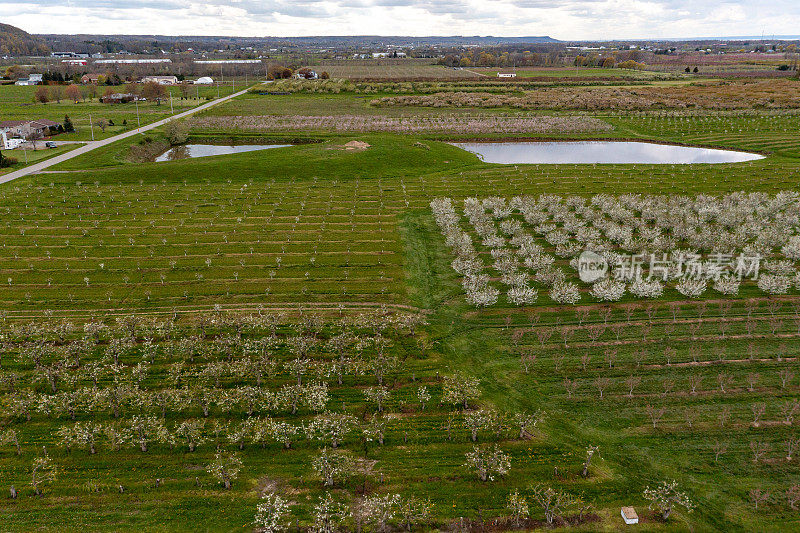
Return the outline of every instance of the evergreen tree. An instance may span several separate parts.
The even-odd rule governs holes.
[[[72,122],[68,115],[65,115],[64,119],[63,128],[64,132],[70,132],[74,131],[74,127]]]

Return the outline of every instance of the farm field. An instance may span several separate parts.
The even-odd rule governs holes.
[[[194,118],[189,141],[241,144],[291,141],[291,147],[161,163],[131,163],[131,138],[58,165],[53,173],[30,176],[0,186],[0,311],[0,491],[18,490],[19,498],[0,498],[4,527],[13,531],[70,529],[252,531],[257,506],[281,498],[290,507],[280,518],[293,530],[505,530],[616,531],[623,527],[619,507],[633,505],[646,531],[789,531],[798,525],[800,450],[795,421],[800,405],[800,313],[798,209],[800,154],[796,108],[730,110],[672,107],[643,111],[602,108],[590,111],[465,107],[374,106],[372,100],[397,93],[343,94],[244,95]],[[756,151],[767,157],[749,163],[708,165],[491,165],[445,141],[465,137],[487,139],[627,139]],[[651,285],[591,285],[578,280],[574,261],[585,246],[611,259],[624,252],[764,252],[768,283],[749,280],[721,291],[712,280],[699,291],[672,278]],[[668,520],[645,491],[675,481]],[[164,131],[146,137],[164,143]]]
[[[103,104],[98,99],[108,87],[95,87],[96,96],[86,101],[73,102],[63,96],[60,102],[53,100],[43,104],[34,101],[36,86],[22,86],[6,85],[0,87],[0,108],[4,120],[21,120],[33,118],[44,118],[63,123],[65,116],[69,116],[76,131],[57,135],[54,139],[66,141],[81,140],[91,140],[90,115],[93,122],[95,139],[103,139],[137,127],[137,104],[132,102],[121,104]],[[182,100],[179,87],[168,87],[173,99],[172,104],[175,113],[190,109],[217,97],[217,86],[198,87],[190,87],[190,98]],[[139,121],[143,125],[165,118],[172,114],[169,99],[159,104],[154,102],[138,102]],[[220,95],[225,96],[234,92],[232,85],[221,85]],[[104,119],[109,125],[103,129],[97,124]],[[118,90],[124,91],[123,85]]]
[[[645,70],[636,70],[617,68],[585,68],[581,67],[577,68],[549,68],[545,67],[539,68],[528,68],[522,67],[515,69],[499,69],[491,67],[470,67],[468,70],[491,77],[497,77],[498,72],[512,72],[516,73],[518,78],[599,78],[609,78],[638,79],[647,80],[662,74]]]
[[[467,79],[480,77],[466,69],[454,69],[439,65],[413,63],[404,61],[394,64],[390,62],[367,62],[359,61],[354,64],[325,64],[308,66],[319,73],[326,72],[333,78],[382,80],[407,79]]]

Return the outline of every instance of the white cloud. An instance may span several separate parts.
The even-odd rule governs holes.
[[[109,0],[73,0],[67,3],[54,0],[27,2],[0,0],[0,19],[34,33],[63,33],[276,36],[326,35],[492,35],[515,36],[546,35],[565,40],[592,39],[680,37],[797,33],[796,22],[800,16],[800,4],[794,0],[775,0],[768,4],[748,1],[638,0],[305,0],[298,1],[260,0],[142,0],[126,3]]]

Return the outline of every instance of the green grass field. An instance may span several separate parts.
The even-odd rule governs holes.
[[[217,97],[217,86],[189,87],[189,99],[181,99],[180,89],[176,87],[168,88],[172,94],[172,109],[168,99],[162,103],[150,102],[115,104],[103,104],[98,99],[108,87],[96,87],[96,94],[93,98],[75,103],[63,98],[58,102],[54,100],[44,104],[34,101],[37,86],[25,86],[3,85],[0,89],[0,104],[3,120],[22,120],[38,118],[45,118],[63,123],[65,115],[69,116],[75,127],[75,132],[61,134],[53,138],[59,140],[92,140],[92,126],[95,139],[102,139],[137,127],[137,105],[138,109],[139,122],[143,125],[165,118],[172,114],[171,109],[176,113],[187,110]],[[219,95],[225,96],[233,92],[232,84],[221,85]],[[98,125],[103,118],[109,125],[103,130]],[[116,88],[124,91],[124,86]]]
[[[506,501],[515,488],[529,500],[531,531],[548,529],[530,486],[539,482],[581,498],[592,507],[570,506],[556,525],[566,531],[620,531],[620,506],[635,505],[645,531],[789,531],[799,522],[785,495],[800,476],[800,459],[787,460],[786,442],[797,434],[785,410],[800,398],[797,364],[799,290],[774,298],[747,287],[736,297],[686,300],[673,290],[657,301],[602,303],[587,297],[577,306],[555,304],[542,289],[536,303],[519,308],[502,302],[481,311],[466,304],[460,278],[429,206],[431,199],[479,197],[553,194],[589,197],[598,194],[722,195],[726,193],[798,191],[800,152],[797,137],[798,116],[789,112],[701,113],[666,111],[596,114],[614,129],[578,138],[634,139],[758,151],[768,157],[751,163],[711,165],[491,165],[442,141],[462,136],[458,131],[415,135],[392,133],[193,131],[192,140],[246,143],[294,138],[319,141],[285,148],[163,163],[128,163],[129,139],[58,165],[59,173],[35,175],[0,186],[1,295],[0,432],[16,431],[21,455],[10,441],[0,444],[0,491],[20,490],[19,499],[0,498],[4,531],[107,529],[251,531],[256,504],[266,491],[288,499],[295,530],[312,526],[314,506],[326,491],[355,509],[362,498],[396,493],[430,502],[431,515],[414,523],[417,530],[514,530]],[[249,417],[245,393],[272,396],[296,382],[293,360],[304,360],[303,384],[326,383],[329,411],[355,417],[341,447],[358,459],[358,471],[329,490],[313,472],[312,462],[326,442],[299,434],[289,450],[273,439],[230,433]],[[520,111],[432,108],[374,108],[360,95],[245,96],[207,111],[207,116],[272,115],[458,116],[531,115]],[[179,436],[173,444],[153,439],[146,453],[128,442],[118,451],[99,437],[96,455],[77,443],[68,452],[55,432],[76,422],[126,428],[141,414],[156,416],[173,435],[182,421],[205,420],[195,452]],[[509,474],[484,482],[463,463],[473,446],[467,420],[480,409],[496,410],[495,418],[477,431],[477,445],[496,444],[511,457]],[[696,505],[690,514],[679,506],[665,523],[642,496],[644,488],[674,478]],[[239,454],[243,469],[228,491],[205,470],[218,448]],[[480,391],[465,411],[443,397],[446,376],[477,378]],[[252,415],[300,427],[314,421],[315,410],[303,405],[297,412],[266,402]],[[61,472],[40,498],[33,495],[31,467],[44,448]],[[382,381],[387,387],[385,444],[374,441],[374,427],[382,420],[363,392]],[[418,312],[427,323],[414,328],[382,327],[375,315]],[[515,414],[544,413],[536,429],[520,438]],[[30,421],[14,407],[26,389],[37,394]],[[195,400],[175,400],[162,417],[156,396],[168,392]],[[338,353],[329,342],[344,330],[358,337]],[[358,520],[355,513],[343,528],[379,530],[382,523]],[[599,446],[586,479],[580,473],[587,446]],[[116,418],[109,397],[122,389],[130,393]],[[96,338],[82,329],[87,320],[108,325]],[[257,379],[259,353],[276,367]],[[423,384],[432,395],[423,411],[417,394]],[[351,139],[371,145],[362,151],[341,149]],[[312,349],[298,356],[300,338],[314,337]],[[205,392],[216,397],[205,417],[200,398]],[[753,507],[755,488],[771,495]],[[349,360],[340,383],[335,362]],[[68,397],[79,405],[73,422]],[[663,409],[655,424],[648,414]],[[629,396],[630,376],[639,380]],[[396,516],[389,529],[404,527]]]

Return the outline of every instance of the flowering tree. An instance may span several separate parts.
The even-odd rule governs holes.
[[[285,500],[276,494],[272,493],[268,493],[263,495],[261,502],[257,506],[254,522],[257,528],[264,533],[276,533],[286,529],[285,519],[288,511],[289,505]]]
[[[159,419],[153,416],[145,416],[135,415],[130,421],[127,430],[127,435],[125,440],[134,445],[138,445],[142,452],[148,452],[148,443],[153,442],[168,443],[172,441],[172,436],[167,429]]]
[[[390,522],[394,519],[397,513],[401,499],[400,494],[392,494],[376,495],[378,494],[365,497],[360,503],[360,510],[365,522],[374,526],[377,531],[382,533],[388,531]]]
[[[580,292],[576,284],[568,282],[560,282],[555,284],[554,284],[549,293],[551,299],[557,303],[566,304],[576,304],[580,299]]]
[[[182,422],[175,428],[175,435],[184,439],[189,450],[191,452],[195,451],[196,447],[206,441],[203,431],[205,424],[205,420],[190,419]]]
[[[424,523],[430,517],[432,505],[429,501],[420,499],[413,497],[406,497],[399,500],[398,505],[398,514],[408,531],[411,531],[414,524]]]
[[[356,423],[356,419],[351,415],[329,412],[317,416],[311,423],[306,426],[306,434],[309,439],[324,441],[329,441],[332,447],[337,448],[341,441],[355,429]]]
[[[384,385],[379,387],[371,387],[364,390],[365,399],[370,402],[375,404],[378,412],[382,412],[384,402],[389,398],[390,394],[389,390]]]
[[[591,445],[586,448],[586,458],[583,465],[581,476],[585,478],[588,477],[589,469],[593,457],[600,447],[593,445]]]
[[[349,452],[341,450],[329,450],[326,446],[314,459],[312,463],[312,468],[323,481],[323,486],[333,486],[338,481],[346,480],[354,472],[355,466],[355,460]]]
[[[461,375],[445,376],[442,393],[442,401],[446,403],[463,405],[464,409],[468,408],[468,404],[470,400],[475,400],[480,397],[479,380],[475,378]]]
[[[231,489],[231,483],[237,478],[242,467],[242,461],[236,453],[231,453],[219,451],[215,455],[214,459],[206,468],[207,472],[217,479],[227,489]]]
[[[49,456],[45,456],[35,458],[32,464],[31,471],[31,486],[37,496],[41,496],[43,492],[44,487],[54,482],[57,477],[57,466],[52,461]]]
[[[344,505],[334,500],[330,493],[326,492],[313,507],[313,523],[311,529],[312,533],[333,533],[347,515],[347,510]]]
[[[510,457],[506,454],[496,444],[492,448],[487,445],[481,446],[475,446],[472,451],[466,453],[466,461],[465,466],[475,471],[481,481],[493,481],[496,476],[504,476],[510,469]]]
[[[97,441],[103,433],[103,425],[92,422],[81,423],[79,422],[75,424],[73,429],[77,443],[81,444],[89,449],[90,454],[95,454]]]
[[[420,409],[424,411],[426,403],[432,398],[430,394],[425,386],[421,386],[417,391],[417,397],[420,403]]]
[[[644,491],[643,495],[646,500],[650,501],[650,508],[657,508],[662,515],[663,520],[667,520],[676,505],[683,506],[690,513],[693,508],[693,504],[686,493],[679,490],[677,482],[673,480],[672,482],[663,481],[657,486],[653,488],[647,487]]]
[[[477,441],[478,431],[492,426],[498,414],[491,410],[480,409],[475,411],[470,412],[465,415],[465,423],[471,434],[471,439],[474,443]]]
[[[515,526],[519,528],[523,519],[527,518],[529,515],[529,509],[527,501],[524,497],[520,495],[518,490],[516,490],[508,495],[506,507],[511,513],[514,520]]]
[[[286,422],[270,420],[270,424],[268,430],[273,439],[279,442],[287,449],[291,448],[291,446],[299,432],[299,428]]]

